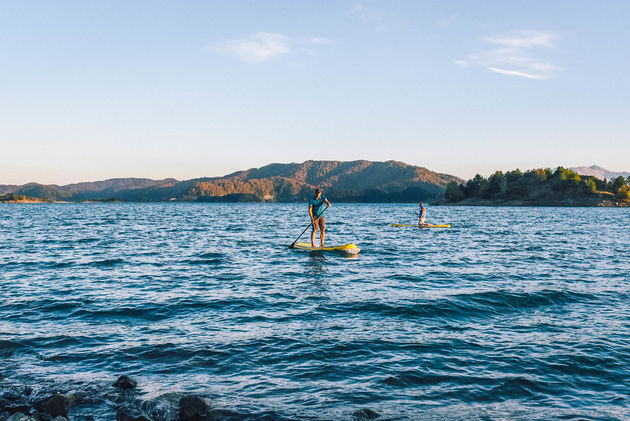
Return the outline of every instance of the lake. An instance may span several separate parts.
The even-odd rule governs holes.
[[[0,373],[9,381],[32,385],[35,395],[41,389],[85,394],[70,414],[90,414],[96,419],[115,419],[116,399],[110,387],[119,374],[127,374],[138,381],[137,399],[147,401],[175,392],[193,393],[211,399],[213,406],[264,419],[353,419],[354,412],[367,407],[385,419],[545,419],[554,418],[629,419],[630,408],[630,208],[427,207],[427,222],[453,224],[451,229],[393,228],[390,223],[413,223],[417,204],[336,204],[327,211],[327,244],[357,243],[362,250],[358,257],[286,249],[308,223],[306,204],[56,204],[0,205]]]

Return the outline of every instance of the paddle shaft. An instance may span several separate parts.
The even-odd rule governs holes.
[[[289,247],[288,246],[289,249],[294,248],[294,247],[297,242],[308,229],[311,226],[319,219],[323,216],[324,212],[329,208],[329,206],[325,206],[327,207],[322,211],[320,215],[312,221],[310,225],[306,227],[303,231]]]

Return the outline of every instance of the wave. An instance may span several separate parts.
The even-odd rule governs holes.
[[[79,264],[80,266],[97,267],[107,267],[114,266],[122,264],[127,262],[124,259],[120,258],[112,258],[108,259],[96,260],[84,263]]]
[[[467,294],[459,294],[431,300],[401,301],[392,302],[372,301],[361,301],[345,302],[334,304],[323,304],[319,311],[335,313],[362,314],[369,313],[386,317],[396,317],[429,318],[440,317],[444,318],[455,317],[470,318],[485,317],[489,314],[503,314],[515,311],[525,311],[541,307],[560,306],[574,302],[587,302],[599,299],[594,294],[555,290],[542,290],[534,292],[485,291]]]
[[[223,263],[224,263],[223,259],[218,258],[215,258],[211,259],[192,259],[182,260],[181,263],[192,265],[219,265]]]

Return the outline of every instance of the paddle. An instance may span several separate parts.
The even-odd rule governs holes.
[[[308,229],[309,227],[313,225],[313,223],[323,216],[324,212],[329,208],[329,206],[325,206],[327,207],[322,211],[320,215],[311,222],[296,239],[288,248],[291,249],[295,248],[295,245],[297,242],[301,237]]]

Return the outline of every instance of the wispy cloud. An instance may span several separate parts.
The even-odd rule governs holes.
[[[272,60],[282,55],[290,53],[289,38],[279,33],[258,32],[242,39],[235,39],[226,41],[218,45],[216,50],[223,53],[235,55],[244,61],[249,63],[262,62]]]
[[[212,50],[225,54],[233,55],[248,63],[256,63],[274,60],[283,55],[295,53],[305,52],[312,55],[317,53],[317,47],[334,44],[334,40],[319,36],[302,37],[292,38],[279,33],[259,32],[240,39],[232,39],[213,45]]]
[[[546,79],[546,77],[531,73],[527,73],[519,71],[513,70],[503,69],[494,67],[490,67],[487,69],[493,72],[501,74],[514,76],[518,76],[530,79]]]
[[[489,48],[480,52],[470,55],[464,59],[453,61],[463,67],[481,66],[492,72],[504,75],[543,80],[551,78],[557,69],[557,67],[541,58],[541,50],[546,49],[553,49],[556,38],[554,34],[548,32],[534,31],[513,31],[507,34],[482,38],[483,43],[489,44]]]

